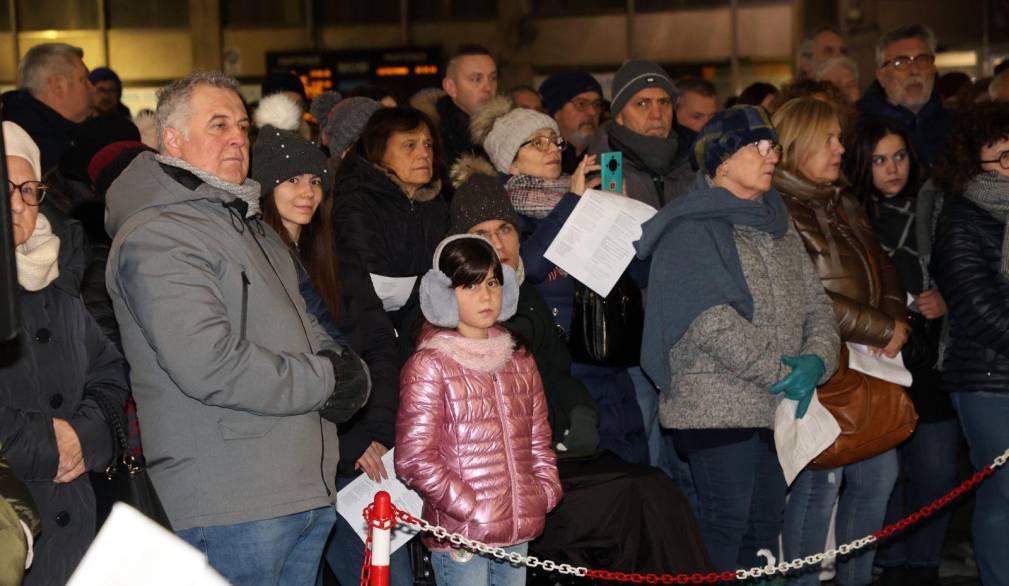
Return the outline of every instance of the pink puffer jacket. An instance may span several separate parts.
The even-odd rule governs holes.
[[[468,339],[454,331],[425,327],[418,349],[401,372],[401,390],[396,429],[395,466],[397,475],[424,498],[423,518],[434,524],[496,546],[508,546],[532,540],[542,532],[546,514],[556,506],[562,495],[551,438],[543,386],[533,357],[524,350],[513,351],[514,341],[504,329],[495,327],[487,340]],[[448,544],[425,540],[433,550],[446,550]]]

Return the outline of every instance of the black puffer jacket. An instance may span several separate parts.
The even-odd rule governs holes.
[[[333,224],[340,257],[359,258],[367,272],[388,277],[418,277],[411,299],[399,310],[386,312],[402,336],[403,319],[418,302],[417,290],[421,276],[431,267],[434,250],[448,229],[448,207],[440,193],[440,183],[436,181],[417,190],[413,199],[409,198],[399,184],[388,174],[377,169],[362,158],[353,155],[343,163],[349,167],[341,171],[334,192]]]
[[[339,259],[342,299],[339,327],[349,345],[367,363],[371,376],[372,388],[368,403],[347,422],[338,426],[340,457],[337,476],[356,476],[355,464],[373,440],[391,449],[395,441],[395,426],[399,395],[399,374],[402,364],[397,349],[395,331],[373,289],[368,273],[354,257],[344,256]]]
[[[95,499],[87,474],[69,483],[53,483],[60,459],[53,428],[53,417],[67,420],[79,438],[86,468],[91,471],[103,470],[114,454],[111,432],[96,402],[85,396],[90,393],[102,394],[113,405],[124,406],[127,394],[125,361],[86,310],[79,294],[80,274],[64,262],[74,258],[68,240],[61,241],[60,278],[39,292],[20,292],[22,318],[21,331],[15,340],[0,345],[0,452],[8,461],[12,470],[27,485],[41,515],[41,534],[35,545],[35,562],[25,578],[25,584],[65,584],[95,535]],[[62,224],[52,221],[56,233],[75,225],[72,221]]]
[[[1004,224],[962,196],[947,199],[939,219],[933,253],[933,275],[948,306],[949,334],[943,365],[943,386],[948,392],[975,391],[1009,393],[1009,282],[999,275]]]

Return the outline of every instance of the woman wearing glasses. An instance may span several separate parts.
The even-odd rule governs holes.
[[[561,174],[561,154],[566,144],[559,136],[557,123],[549,116],[530,110],[512,107],[508,100],[498,97],[472,117],[470,129],[474,142],[483,146],[497,174],[504,176],[505,188],[519,217],[522,243],[519,275],[535,285],[552,311],[555,323],[566,332],[571,328],[575,280],[544,258],[544,254],[586,189],[598,185],[599,179],[586,180],[586,174],[600,170],[595,156],[585,155],[572,175]],[[574,362],[571,373],[586,386],[599,408],[598,431],[600,448],[610,450],[628,462],[648,464],[648,452],[641,413],[636,401],[634,387],[626,368],[608,367]],[[452,173],[457,176],[479,160],[464,158]]]
[[[771,430],[781,394],[797,401],[795,417],[803,417],[816,385],[830,377],[836,367],[839,339],[831,304],[796,231],[790,226],[787,208],[771,182],[781,151],[765,110],[752,106],[737,106],[714,115],[698,136],[694,154],[704,175],[688,194],[671,202],[646,224],[636,250],[640,257],[652,256],[641,367],[662,389],[660,420],[664,427],[673,429],[677,447],[686,453],[697,492],[697,522],[717,572],[758,565],[758,549],[776,551],[785,499],[785,480],[778,462]]]
[[[41,534],[34,546],[35,558],[23,584],[65,584],[94,537],[96,529],[95,496],[86,472],[104,470],[114,456],[112,433],[98,401],[106,402],[123,422],[127,389],[125,361],[85,308],[70,270],[65,276],[59,263],[61,240],[51,232],[50,222],[38,210],[45,197],[45,185],[40,182],[40,151],[24,130],[8,121],[3,126],[19,290],[22,321],[20,334],[12,341],[0,343],[0,451],[17,477],[26,483],[42,518]]]
[[[864,209],[847,190],[840,168],[844,150],[836,105],[806,97],[785,103],[772,117],[783,143],[783,160],[775,175],[774,185],[783,196],[794,225],[801,236],[834,306],[842,341],[864,344],[889,357],[896,357],[908,336],[906,300],[897,271],[887,255],[879,248]],[[892,450],[843,468],[802,470],[792,486],[785,518],[784,555],[790,559],[823,551],[834,502],[845,480],[837,515],[836,533],[838,543],[845,543],[880,529],[898,470],[896,451]],[[837,583],[847,586],[871,584],[873,548],[838,562]],[[819,585],[817,568],[796,577],[797,584]]]
[[[933,254],[933,269],[939,288],[948,305],[948,334],[943,362],[943,386],[949,392],[969,445],[973,467],[981,469],[1009,447],[1009,258],[1009,109],[1005,104],[988,104],[960,114],[934,178],[948,196],[939,220]],[[975,552],[983,584],[1009,584],[1009,472],[1003,466],[979,486],[972,527]]]

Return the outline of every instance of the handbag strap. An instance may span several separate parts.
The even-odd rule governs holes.
[[[107,397],[98,392],[90,391],[86,391],[84,397],[89,398],[95,401],[102,413],[111,430],[115,452],[114,463],[121,460],[125,462],[129,453],[128,442],[128,438],[125,425],[120,417],[118,412]]]

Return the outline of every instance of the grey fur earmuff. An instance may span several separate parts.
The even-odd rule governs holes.
[[[457,234],[443,239],[436,248],[433,259],[433,267],[422,278],[419,290],[420,303],[423,316],[433,325],[446,328],[454,328],[458,326],[459,314],[458,303],[449,277],[439,269],[439,260],[445,245],[455,240],[466,238],[483,240],[493,247],[489,240],[482,236],[466,234]],[[502,322],[511,318],[517,311],[519,292],[519,287],[515,271],[509,266],[502,263],[502,306],[497,321]]]

